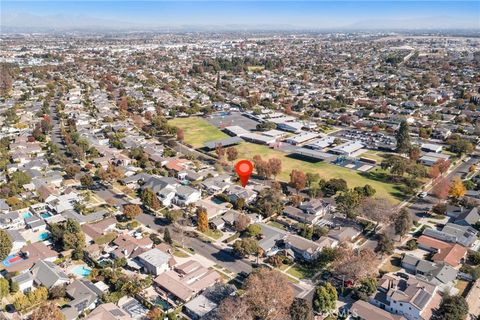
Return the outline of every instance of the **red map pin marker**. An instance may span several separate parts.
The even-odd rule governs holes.
[[[250,161],[246,160],[241,160],[235,165],[235,170],[239,177],[241,182],[242,186],[245,187],[249,179],[251,174],[253,171],[253,165]]]

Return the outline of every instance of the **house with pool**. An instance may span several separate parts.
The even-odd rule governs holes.
[[[5,272],[23,272],[30,269],[34,264],[41,260],[53,262],[58,256],[57,252],[51,249],[42,242],[37,242],[35,243],[28,244],[21,248],[18,252],[11,254],[3,260],[1,262]]]

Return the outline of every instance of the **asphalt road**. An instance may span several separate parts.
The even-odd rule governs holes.
[[[419,217],[423,217],[424,212],[431,209],[439,200],[429,192],[427,196],[423,198],[416,198],[414,202],[408,207],[413,213]],[[464,179],[471,165],[478,163],[480,159],[475,157],[471,157],[467,162],[463,162],[446,176],[447,180],[450,180],[457,176]]]
[[[172,237],[176,242],[183,243],[184,246],[188,248],[192,248],[195,252],[236,273],[245,272],[249,273],[252,271],[252,267],[250,263],[242,259],[239,259],[232,254],[227,249],[217,247],[217,246],[211,243],[205,242],[199,239],[186,236],[182,236],[178,233],[174,232],[173,228],[170,229]],[[163,231],[167,225],[162,219],[148,214],[143,213],[135,219],[152,229],[163,233]]]
[[[60,120],[57,113],[54,105],[51,105],[50,108],[51,112],[52,128],[50,136],[53,143],[55,143],[63,153],[66,151],[65,145],[64,145],[60,131]]]

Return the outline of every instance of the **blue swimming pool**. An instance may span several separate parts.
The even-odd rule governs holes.
[[[23,218],[26,219],[31,217],[33,215],[29,212],[24,212],[22,215]]]
[[[91,269],[87,267],[82,265],[83,266],[79,266],[74,269],[73,270],[74,273],[82,277],[86,277],[90,275],[92,271]]]
[[[39,215],[44,219],[47,219],[51,217],[52,215],[48,212],[44,212]]]
[[[39,241],[43,241],[47,240],[50,236],[50,233],[48,232],[42,232],[41,234],[40,232],[38,239]]]
[[[157,296],[154,301],[154,304],[158,306],[163,311],[168,311],[171,307],[171,305],[165,300],[159,296]]]

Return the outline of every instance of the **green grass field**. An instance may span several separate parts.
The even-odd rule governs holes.
[[[398,203],[402,195],[395,185],[372,179],[362,176],[359,172],[335,165],[324,162],[310,162],[289,157],[286,153],[272,149],[267,146],[244,142],[236,147],[239,153],[238,159],[251,159],[256,155],[260,155],[263,159],[277,158],[282,161],[282,172],[278,178],[283,181],[288,181],[290,173],[294,169],[301,170],[304,172],[318,173],[323,179],[342,178],[347,181],[350,188],[369,184],[377,190],[376,196],[388,198],[393,203]],[[205,142],[225,138],[229,136],[217,128],[209,124],[206,120],[196,117],[191,118],[178,118],[169,122],[173,125],[184,129],[185,137],[185,142],[197,148],[202,147]],[[381,171],[380,168],[375,170]]]
[[[205,120],[201,118],[195,117],[190,118],[177,118],[170,121],[169,120],[169,124],[183,129],[185,137],[185,143],[189,144],[196,148],[203,147],[203,144],[208,141],[221,139],[230,137],[229,136],[210,124]]]

